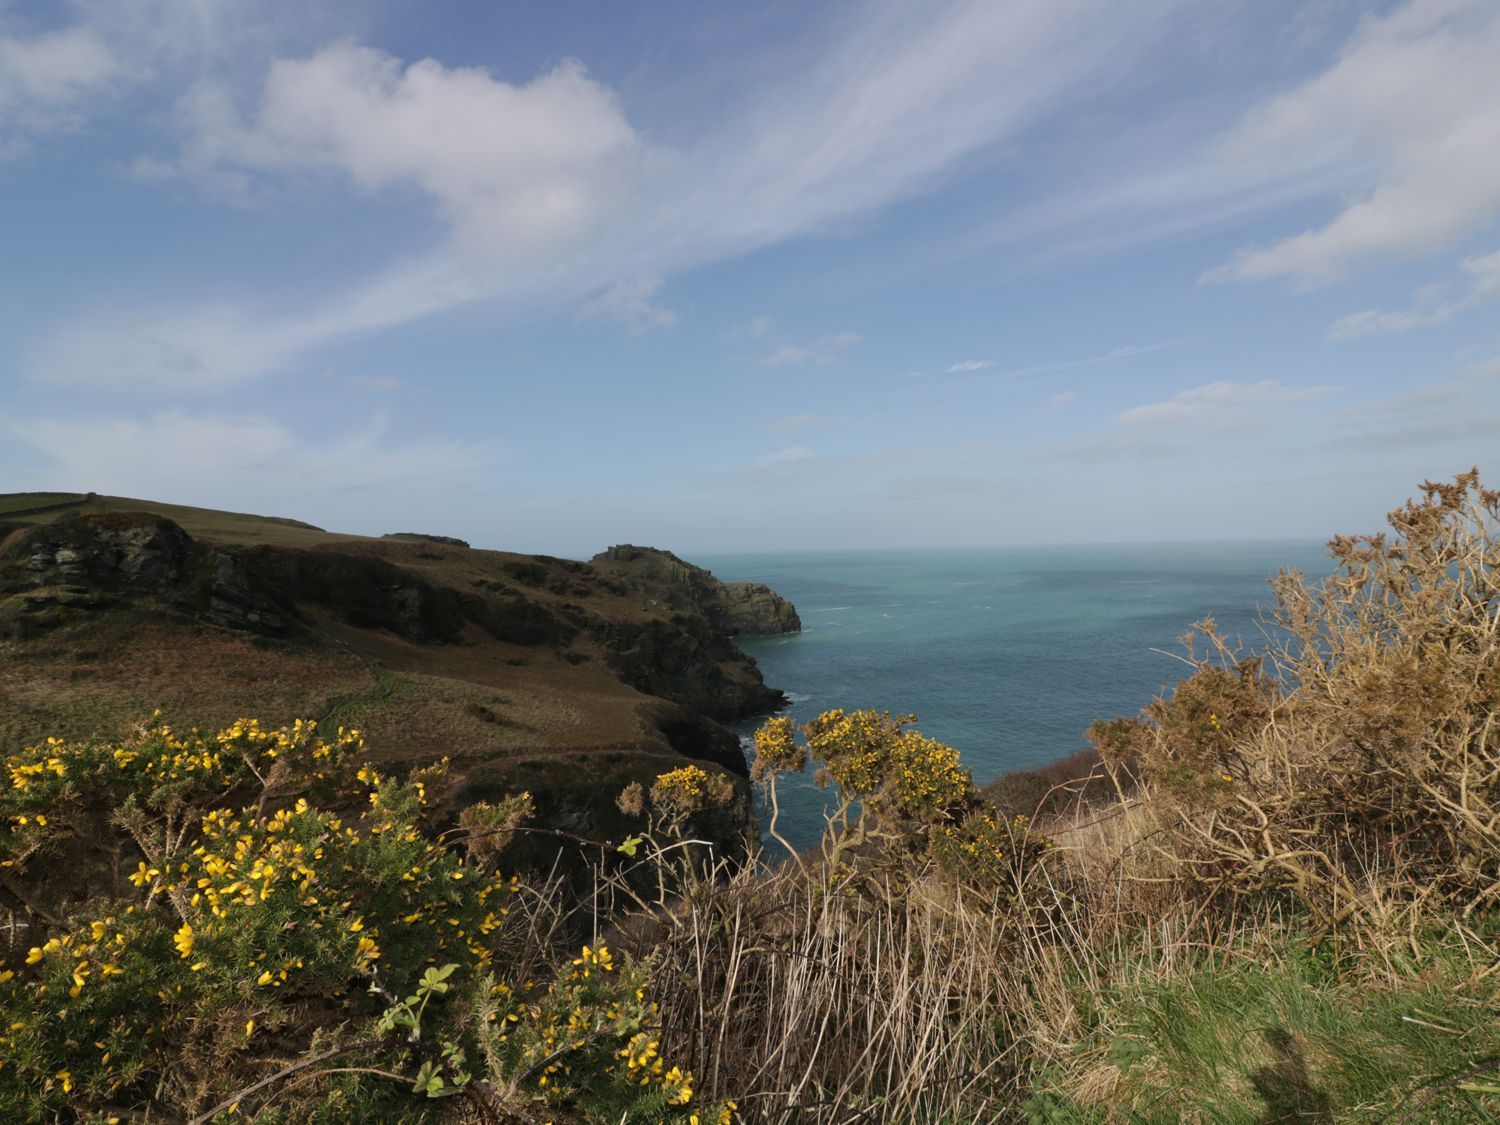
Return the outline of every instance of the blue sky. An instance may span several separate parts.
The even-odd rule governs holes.
[[[106,0],[0,3],[0,490],[83,489],[302,518],[341,531],[441,531],[487,546],[579,556],[623,540],[693,551],[1324,536],[1369,530],[1422,479],[1500,465],[1500,6],[1493,1],[957,0],[747,4]]]

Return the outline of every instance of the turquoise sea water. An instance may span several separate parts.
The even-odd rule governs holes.
[[[917,714],[921,731],[957,748],[980,784],[1012,769],[1043,764],[1083,748],[1082,732],[1093,719],[1133,713],[1188,669],[1169,654],[1180,651],[1177,640],[1193,622],[1209,615],[1250,648],[1264,647],[1258,613],[1271,603],[1267,579],[1284,566],[1321,578],[1332,566],[1320,544],[1303,542],[1046,548],[913,552],[857,552],[695,556],[724,581],[763,581],[796,604],[805,630],[794,637],[742,638],[739,644],[759,662],[767,683],[792,696],[791,715],[801,721],[830,708],[873,708]],[[807,780],[782,785],[782,832],[798,847],[816,841],[824,798]],[[747,737],[757,723],[738,728]]]

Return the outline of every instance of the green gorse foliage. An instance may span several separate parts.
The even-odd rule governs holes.
[[[595,945],[539,981],[524,977],[558,949],[534,949],[534,915],[515,910],[524,884],[495,870],[491,848],[470,860],[459,841],[441,844],[422,821],[444,773],[441,765],[396,782],[362,761],[363,740],[356,730],[322,741],[309,723],[273,732],[247,720],[209,737],[154,724],[117,743],[49,741],[8,758],[0,848],[13,881],[40,872],[111,804],[117,891],[75,905],[17,965],[0,969],[0,1100],[24,1120],[129,1109],[214,1115],[268,1104],[295,1117],[429,1116],[454,1095],[476,1112],[565,1113],[580,1119],[689,1120],[697,1111],[691,1074],[663,1060],[644,989],[645,970]],[[328,1061],[238,1102],[286,1052]],[[495,815],[477,818],[484,831],[513,830],[529,799],[519,796]],[[299,790],[346,797],[344,811],[317,807],[302,795],[271,811],[276,795]],[[259,800],[236,809],[202,805],[257,789]]]

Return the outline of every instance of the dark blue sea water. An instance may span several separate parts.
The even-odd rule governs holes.
[[[1181,651],[1176,641],[1195,621],[1208,616],[1252,650],[1266,643],[1259,615],[1272,604],[1267,579],[1284,566],[1321,578],[1332,566],[1320,543],[1256,542],[1232,544],[1035,548],[951,551],[766,554],[694,557],[725,581],[763,581],[796,604],[805,629],[797,636],[740,639],[741,646],[759,662],[767,683],[789,693],[799,722],[830,708],[873,708],[918,715],[918,729],[957,748],[980,784],[1012,769],[1043,764],[1083,748],[1082,731],[1095,719],[1133,713],[1189,670],[1170,654]],[[817,840],[824,798],[809,780],[781,785],[782,831],[797,847]],[[738,728],[747,736],[757,723]]]

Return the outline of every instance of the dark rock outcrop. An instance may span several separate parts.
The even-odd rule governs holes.
[[[735,648],[726,635],[715,631],[701,615],[679,614],[668,620],[649,618],[643,621],[611,620],[577,609],[572,616],[608,651],[610,663],[617,675],[638,690],[690,707],[721,723],[773,712],[786,704],[784,692],[766,687],[753,660]]]
[[[0,636],[29,637],[67,623],[78,610],[101,609],[118,600],[147,599],[215,625],[275,637],[308,625],[305,607],[317,607],[355,628],[382,629],[413,643],[459,644],[468,625],[477,625],[499,641],[530,646],[566,644],[578,631],[544,607],[517,594],[484,597],[433,584],[387,560],[369,555],[276,547],[220,547],[197,542],[170,519],[145,513],[108,512],[73,515],[27,530],[9,542],[0,564]]]
[[[738,737],[697,710],[681,705],[664,704],[649,708],[646,717],[663,735],[674,750],[689,759],[715,764],[743,778],[748,777],[748,764]]]
[[[173,521],[147,513],[109,513],[74,514],[26,531],[9,541],[0,564],[0,635],[24,639],[71,622],[79,613],[104,609],[121,599],[148,598],[220,626],[274,635],[286,630],[286,617],[271,600],[256,591],[238,556],[197,543]]]
[[[626,579],[643,592],[661,594],[670,604],[703,612],[714,630],[726,637],[740,635],[770,635],[800,632],[801,624],[794,607],[765,585],[757,583],[723,583],[707,570],[686,562],[669,551],[626,544],[613,546],[595,556],[590,563],[598,570]]]
[[[443,545],[469,549],[471,544],[460,538],[439,535],[410,532],[401,532],[399,533],[387,533],[381,538],[411,541],[420,541]]]
[[[723,620],[731,635],[775,635],[801,632],[801,622],[793,605],[767,586],[760,583],[720,583],[719,603],[722,609]]]

